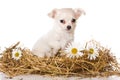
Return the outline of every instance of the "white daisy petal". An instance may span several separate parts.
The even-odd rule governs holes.
[[[90,60],[92,60],[92,56],[91,55]]]
[[[94,61],[96,58],[96,56],[93,56]]]

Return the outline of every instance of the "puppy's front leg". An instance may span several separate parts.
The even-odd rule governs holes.
[[[57,53],[60,49],[61,48],[60,43],[59,41],[55,41],[51,43],[50,42],[51,48],[51,55],[54,56],[56,55],[54,54],[58,54]]]

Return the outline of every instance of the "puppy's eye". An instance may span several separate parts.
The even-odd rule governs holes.
[[[65,20],[60,20],[61,23],[65,24]]]
[[[71,22],[75,23],[76,21],[76,19],[72,19],[72,21]]]

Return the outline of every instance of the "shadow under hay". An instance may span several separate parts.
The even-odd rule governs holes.
[[[116,75],[120,75],[119,64],[117,62],[116,58],[111,54],[110,50],[103,47],[100,49],[99,50],[99,55],[96,60],[89,60],[86,55],[87,51],[84,50],[83,52],[85,55],[81,57],[77,58],[68,58],[64,56],[59,56],[48,58],[38,58],[38,57],[33,55],[31,51],[28,49],[21,49],[22,53],[22,57],[18,60],[14,60],[12,57],[12,50],[16,48],[16,47],[19,43],[16,44],[7,48],[6,49],[3,53],[3,55],[0,59],[0,71],[3,72],[9,76],[12,77],[19,75],[28,74],[37,74],[44,75],[59,76],[63,75],[64,76],[71,76],[88,77],[105,76]]]

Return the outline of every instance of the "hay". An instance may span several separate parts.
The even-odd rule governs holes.
[[[100,47],[99,52],[99,58],[98,56],[96,60],[89,60],[87,57],[86,53],[89,53],[85,50],[83,50],[83,52],[85,55],[79,58],[73,58],[75,59],[68,58],[63,55],[64,56],[57,56],[49,58],[38,58],[38,57],[33,55],[31,51],[28,49],[22,49],[19,47],[21,49],[22,53],[22,57],[18,60],[14,60],[11,55],[13,49],[15,49],[18,45],[20,43],[14,44],[16,45],[11,46],[4,51],[3,51],[2,55],[3,54],[2,58],[0,58],[0,71],[3,72],[9,76],[12,77],[19,75],[28,74],[35,74],[46,75],[59,76],[63,75],[64,76],[72,76],[87,77],[104,76],[116,75],[120,75],[119,66],[119,65],[116,60],[115,56],[113,56],[109,49],[103,48],[105,47]]]

